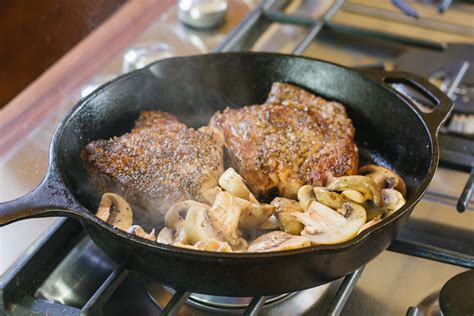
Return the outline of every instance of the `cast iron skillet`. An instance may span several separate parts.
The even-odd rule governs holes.
[[[367,263],[388,247],[408,218],[413,208],[427,189],[438,163],[437,129],[452,109],[452,101],[427,81],[411,74],[387,72],[369,75],[333,64],[308,58],[266,53],[223,53],[166,59],[111,81],[80,101],[61,123],[51,143],[49,169],[43,182],[30,193],[13,201],[0,204],[0,225],[31,217],[66,216],[79,219],[94,242],[116,261],[175,288],[200,293],[233,296],[262,296],[295,291],[316,286],[339,278]],[[229,254],[194,251],[146,241],[114,228],[94,217],[100,195],[92,189],[80,158],[80,150],[90,141],[122,134],[129,131],[141,110],[156,109],[173,113],[190,126],[205,125],[213,113],[226,107],[240,107],[263,102],[274,81],[289,82],[303,87],[327,98],[345,103],[356,128],[356,138],[362,159],[386,164],[395,169],[406,181],[408,187],[407,204],[381,223],[369,229],[350,241],[340,244],[269,253]],[[417,90],[433,102],[434,110],[430,113],[423,113],[409,100],[390,87],[388,83],[400,83]]]

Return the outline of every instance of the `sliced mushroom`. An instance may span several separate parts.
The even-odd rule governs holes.
[[[353,202],[345,202],[342,207],[347,208],[346,217],[342,215],[321,203],[314,201],[310,206],[307,211],[303,213],[295,212],[292,214],[296,217],[306,226],[300,235],[307,237],[313,245],[324,244],[334,244],[346,241],[354,237],[366,221],[366,213],[363,207]]]
[[[300,206],[299,203],[293,200],[285,198],[277,197],[270,203],[276,206],[276,212],[279,222],[279,226],[281,230],[288,233],[292,235],[299,235],[305,226],[290,213],[295,212],[303,212],[303,210]]]
[[[96,213],[96,216],[106,222],[115,227],[125,231],[132,225],[133,221],[133,215],[132,210],[130,206],[125,199],[123,199],[120,195],[113,193],[103,193],[98,209]]]
[[[211,205],[214,203],[216,197],[219,193],[223,191],[221,187],[216,186],[204,192],[203,195],[206,201]]]
[[[359,173],[368,177],[372,178],[377,185],[382,189],[394,189],[400,192],[404,197],[406,194],[406,185],[404,181],[398,174],[387,168],[377,165],[372,164],[361,167],[359,170]]]
[[[273,214],[276,208],[275,206],[268,204],[251,202],[247,200],[233,196],[233,200],[241,209],[239,220],[239,228],[246,229],[253,228],[262,224]]]
[[[188,209],[186,217],[184,223],[184,228],[188,239],[190,244],[194,244],[199,241],[206,241],[212,239],[212,238],[217,239],[217,235],[214,231],[213,227],[209,218],[207,214],[207,207],[197,206],[193,206]]]
[[[365,196],[361,193],[359,191],[353,190],[349,189],[351,190],[346,190],[342,191],[341,196],[345,197],[351,200],[360,204],[364,203],[366,200]]]
[[[155,240],[159,243],[167,244],[171,244],[175,243],[175,231],[173,228],[165,227],[159,232],[157,239]]]
[[[315,196],[313,188],[311,185],[304,185],[298,190],[297,197],[300,205],[303,210],[305,210],[310,206],[311,202],[315,200]]]
[[[258,201],[245,184],[241,176],[232,168],[228,168],[220,177],[218,181],[219,185],[225,190],[229,192],[235,196],[249,201],[258,203]]]
[[[232,252],[232,248],[230,246],[227,242],[223,242],[215,239],[210,239],[206,241],[200,241],[198,242],[194,245],[197,249],[205,251],[222,252]]]
[[[184,200],[186,201],[181,201],[174,204],[169,208],[165,215],[165,226],[171,228],[177,228],[181,226],[184,222],[184,218],[189,208],[193,206],[208,207],[208,205],[192,200]]]
[[[217,195],[215,202],[211,208],[207,210],[207,214],[214,232],[218,237],[219,240],[228,242],[234,250],[246,246],[246,242],[240,236],[238,229],[241,212],[241,208],[236,201],[236,198],[232,196],[229,192],[222,192]]]
[[[277,229],[279,226],[278,218],[276,216],[274,212],[266,221],[257,226],[257,229],[268,230],[270,230]]]
[[[380,216],[377,216],[377,217],[369,221],[362,226],[357,233],[358,236],[362,231],[363,231],[373,226],[382,220]]]
[[[265,222],[257,226],[257,229],[266,230],[273,230],[279,228],[279,221],[277,217],[274,212]]]
[[[173,245],[177,243],[185,244],[189,244],[188,238],[184,226],[184,222],[182,226],[175,228],[164,227],[160,232],[156,240],[157,242],[167,244],[173,244]]]
[[[376,183],[372,179],[368,177],[357,175],[351,176],[346,176],[335,178],[331,181],[327,187],[329,190],[336,191],[343,191],[352,189],[358,191],[364,195],[367,200],[372,200],[376,206],[382,206],[383,202],[380,189]]]
[[[331,208],[335,209],[340,208],[343,202],[343,199],[341,195],[335,192],[332,192],[327,189],[323,187],[315,187],[314,190],[315,195],[317,201]]]
[[[261,236],[256,239],[250,244],[248,248],[248,252],[259,252],[280,251],[300,248],[307,247],[311,245],[310,239],[300,236],[296,236],[280,231],[272,231]]]
[[[141,226],[137,225],[133,225],[128,228],[127,232],[139,237],[152,241],[155,241],[157,238],[155,234],[155,229],[151,229],[153,230],[149,233],[146,233],[144,229]]]
[[[401,208],[406,202],[401,192],[398,191],[394,189],[382,189],[382,195],[384,203],[384,206],[393,212],[394,212]]]

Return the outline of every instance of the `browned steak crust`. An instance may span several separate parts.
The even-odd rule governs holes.
[[[311,184],[317,186],[325,185],[332,177],[355,174],[357,170],[358,160],[357,148],[354,142],[354,128],[342,104],[328,101],[294,85],[283,83],[274,83],[267,100],[264,104],[245,107],[238,109],[227,109],[221,113],[216,113],[211,120],[211,126],[216,127],[222,131],[224,135],[226,148],[230,157],[231,164],[246,181],[252,191],[259,196],[277,187],[280,195],[291,198],[295,198],[298,188],[305,184]]]
[[[223,140],[208,127],[201,130],[195,130],[178,121],[176,117],[168,113],[157,111],[146,111],[141,113],[132,130],[124,135],[105,140],[99,140],[93,141],[83,148],[81,155],[85,162],[88,170],[92,175],[97,188],[102,192],[107,191],[113,191],[124,195],[127,200],[142,211],[154,212],[160,214],[171,204],[179,200],[192,198],[202,201],[202,192],[211,187],[217,185],[217,179],[223,171]]]

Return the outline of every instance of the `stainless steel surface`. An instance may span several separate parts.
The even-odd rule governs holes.
[[[440,290],[443,284],[453,276],[466,269],[390,252],[384,252],[367,265],[342,311],[342,315],[404,315],[410,306],[416,306],[432,293]],[[473,252],[474,224],[474,212],[457,213],[454,206],[469,174],[440,168],[426,197],[415,209],[407,226],[415,222],[435,223],[446,230],[436,232],[441,238],[431,240],[436,245],[446,245],[446,237],[451,247]],[[59,110],[6,155],[0,158],[0,200],[10,199],[25,193],[34,187],[41,179],[46,167],[49,141],[55,127],[64,114],[80,98],[81,90],[74,95],[65,95]],[[91,241],[86,236],[39,288],[37,294],[55,300],[80,305],[90,299],[90,291],[108,277],[110,260],[101,254],[97,254]],[[184,27],[177,17],[177,6],[162,15],[130,48],[157,43],[167,43],[173,56],[211,52],[256,3],[252,1],[229,1],[229,9],[224,25],[207,32]],[[305,51],[305,55],[349,66],[380,64],[390,65],[391,60],[403,50],[401,45],[376,39],[345,34],[324,29]],[[402,34],[433,41],[453,41],[474,42],[473,38],[464,34],[452,33],[452,26],[448,31],[427,29],[420,26],[385,20],[378,17],[354,13],[350,6],[345,6],[333,16],[333,22],[375,30],[383,30],[392,34]],[[261,310],[261,315],[315,315],[323,313],[329,306],[342,280],[330,284],[299,292],[280,302],[266,306]],[[132,273],[105,304],[104,315],[157,314],[159,309],[148,296],[139,276]],[[42,227],[46,227],[54,220],[42,219],[22,222],[0,229],[0,273],[33,241]],[[305,37],[307,27],[274,24],[267,29],[252,46],[251,50],[289,52]],[[284,12],[318,17],[331,5],[332,1],[298,1],[290,2]],[[123,54],[111,62],[90,84],[97,84],[122,72]],[[454,3],[447,14],[459,24],[466,25],[466,16],[472,18],[465,6]],[[385,6],[385,10],[392,11],[390,1],[369,1],[357,0],[348,3],[371,6]],[[210,315],[187,303],[180,311],[178,315]],[[172,297],[162,286],[157,284],[161,289],[158,305],[163,306]],[[428,9],[421,7],[422,15],[432,14],[434,19],[444,21]],[[454,238],[452,232],[463,235]],[[474,209],[472,201],[468,208]]]
[[[336,316],[340,315],[346,303],[364,270],[365,267],[363,266],[351,274],[344,278],[330,306],[328,311],[328,315],[332,316]]]
[[[88,238],[83,238],[77,245],[61,262],[46,279],[36,292],[35,296],[68,305],[80,308],[88,301],[106,279],[117,265],[110,259]]]
[[[439,302],[439,295],[440,293],[441,292],[437,291],[429,295],[424,299],[415,307],[415,312],[414,310],[413,316],[442,316],[442,313],[440,309]]]
[[[178,0],[178,19],[185,24],[195,28],[202,29],[213,28],[223,23],[227,12],[228,5],[227,0]]]

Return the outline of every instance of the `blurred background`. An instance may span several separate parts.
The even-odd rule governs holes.
[[[0,5],[0,69],[0,108],[4,107],[7,103],[56,61],[124,4],[127,0],[43,0],[39,1],[19,0],[1,0]]]

